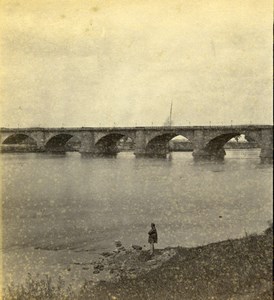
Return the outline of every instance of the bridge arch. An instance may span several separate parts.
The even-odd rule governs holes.
[[[232,132],[220,133],[215,136],[216,137],[210,138],[208,139],[203,150],[208,157],[212,159],[223,159],[226,154],[224,147],[230,140],[243,136],[246,140],[248,142],[253,142],[259,147],[261,147],[261,142],[260,135],[256,133],[255,134],[251,132],[251,133],[244,131],[234,131]]]
[[[46,151],[57,152],[64,152],[68,151],[68,148],[66,146],[67,142],[73,138],[75,138],[79,140],[79,142],[81,142],[79,138],[76,136],[71,134],[65,133],[60,133],[50,137],[46,142],[45,145],[45,149]]]
[[[148,156],[165,157],[172,149],[169,144],[169,142],[173,139],[177,137],[181,137],[190,142],[192,141],[192,137],[187,134],[182,133],[178,132],[172,132],[168,133],[164,133],[158,134],[151,138],[149,140],[146,145],[146,149],[145,149]]]
[[[3,140],[2,144],[27,144],[25,143],[32,144],[36,144],[37,146],[37,143],[35,139],[29,135],[25,134],[20,134],[17,133],[10,135]]]
[[[4,152],[11,152],[13,151],[18,152],[28,152],[37,151],[38,147],[38,143],[37,142],[31,135],[20,133],[14,133],[4,138],[1,145],[1,151]]]
[[[95,142],[95,154],[104,156],[108,155],[112,156],[117,154],[120,151],[118,143],[124,138],[128,139],[129,138],[134,144],[134,138],[132,135],[124,133],[120,132],[122,133],[116,132],[118,133],[110,133],[104,134],[104,135],[97,138]]]

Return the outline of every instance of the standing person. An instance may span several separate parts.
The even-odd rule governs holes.
[[[154,253],[154,243],[157,243],[158,238],[157,233],[156,227],[154,223],[151,223],[151,229],[148,233],[149,236],[148,241],[150,244],[150,254],[153,255]]]

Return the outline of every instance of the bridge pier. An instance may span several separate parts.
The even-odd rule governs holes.
[[[166,158],[169,151],[168,146],[164,144],[160,143],[156,143],[150,146],[147,145],[148,141],[148,137],[145,131],[139,129],[136,133],[134,154],[136,158]]]
[[[116,144],[111,143],[107,144],[102,144],[96,145],[95,140],[95,136],[96,137],[94,132],[85,132],[81,134],[81,147],[79,151],[82,157],[116,157],[119,151],[118,146],[117,148]]]
[[[273,130],[265,129],[264,128],[261,132],[261,150],[260,155],[261,163],[273,163]]]
[[[96,153],[95,152],[95,137],[93,132],[82,132],[81,135],[81,146],[79,152],[80,153],[82,157],[94,157]]]
[[[272,163],[273,161],[273,149],[269,148],[267,149],[263,149],[262,147],[260,154],[261,163]]]
[[[46,138],[47,137],[45,132],[41,131],[36,131],[38,132],[33,132],[29,135],[36,141],[37,145],[37,151],[40,152],[45,152],[46,150],[45,144]]]
[[[224,150],[223,146],[220,146],[217,144],[212,147],[208,147],[208,142],[210,139],[209,133],[205,131],[201,130],[195,130],[194,135],[193,143],[194,149],[192,155],[195,161],[200,161],[204,160],[209,161],[223,161],[226,154],[225,150]]]
[[[134,154],[136,158],[146,157],[146,136],[144,131],[142,130],[138,130],[137,132],[136,130],[136,134],[135,145]]]

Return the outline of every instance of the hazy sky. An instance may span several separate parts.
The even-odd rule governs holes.
[[[0,126],[14,127],[31,126],[65,127],[82,126],[113,126],[152,125],[162,125],[169,115],[170,103],[173,99],[173,120],[175,125],[215,124],[240,124],[249,123],[272,124],[272,0],[140,0],[116,1],[20,0],[8,1],[2,0],[0,4],[1,76],[1,99],[2,117]]]

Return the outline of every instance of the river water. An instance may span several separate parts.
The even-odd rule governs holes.
[[[84,159],[77,153],[68,153],[64,156],[39,153],[25,154],[1,154],[3,175],[2,184],[2,215],[4,278],[5,285],[11,281],[20,282],[25,278],[28,272],[53,275],[62,274],[68,281],[79,282],[84,278],[92,278],[92,272],[77,263],[87,263],[100,252],[114,249],[113,240],[121,240],[124,245],[136,244],[147,247],[147,234],[151,222],[155,223],[158,230],[159,240],[157,247],[176,246],[192,247],[222,240],[241,237],[248,233],[260,233],[268,226],[267,222],[272,219],[272,164],[261,165],[259,158],[259,149],[228,150],[224,163],[201,162],[195,163],[190,152],[172,153],[170,159],[135,159],[133,153],[127,152],[120,153],[117,158],[108,158]]]

